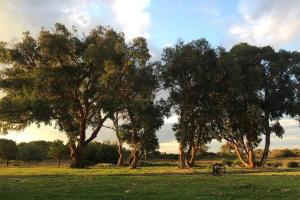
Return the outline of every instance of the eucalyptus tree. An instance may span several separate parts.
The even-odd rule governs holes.
[[[198,146],[205,144],[212,139],[211,131],[214,125],[212,122],[216,113],[213,105],[218,101],[218,82],[220,78],[220,72],[218,68],[217,61],[218,54],[217,50],[212,48],[208,42],[204,39],[200,39],[187,43],[180,41],[173,47],[165,48],[162,57],[161,76],[164,88],[169,91],[170,95],[168,101],[175,113],[179,118],[178,123],[174,124],[173,129],[175,131],[176,137],[179,143],[179,166],[182,168],[191,166],[194,162],[195,157]],[[189,158],[192,152],[191,159],[190,161]]]
[[[131,168],[136,168],[141,152],[147,152],[158,148],[158,142],[155,133],[163,124],[163,115],[161,107],[156,101],[156,97],[159,87],[159,82],[157,74],[156,65],[149,62],[150,56],[146,41],[144,38],[138,38],[133,40],[129,47],[131,56],[136,61],[136,65],[132,65],[130,72],[127,77],[124,78],[124,83],[122,87],[123,110],[124,116],[123,118],[124,122],[121,128],[125,131],[126,142],[130,145],[132,150],[130,162],[129,164]]]
[[[223,82],[227,89],[224,89],[223,104],[224,108],[223,117],[223,131],[221,128],[221,137],[229,142],[233,145],[239,159],[245,167],[253,168],[264,164],[268,155],[270,144],[270,136],[272,132],[281,138],[284,133],[284,129],[280,124],[279,120],[285,116],[289,116],[294,117],[299,115],[299,96],[296,88],[300,86],[294,73],[299,67],[299,54],[285,51],[276,52],[270,47],[263,47],[261,48],[243,43],[234,46],[229,52],[220,59],[220,64],[225,68],[225,75],[223,78]],[[261,142],[263,137],[265,137],[265,147],[261,158],[255,158],[255,150]]]
[[[112,76],[116,73],[115,69],[126,68],[126,62],[134,63],[138,61],[129,58],[129,56],[123,34],[115,32],[113,29],[100,26],[93,30],[86,36],[79,36],[75,30],[68,30],[63,24],[56,24],[54,31],[42,29],[36,39],[26,32],[21,42],[11,45],[1,43],[0,54],[0,62],[8,67],[1,71],[0,89],[6,95],[0,99],[0,121],[2,133],[11,130],[20,130],[33,123],[55,124],[58,129],[67,134],[69,141],[68,145],[70,149],[72,160],[72,167],[84,167],[83,158],[83,149],[92,141],[96,138],[105,121],[112,115],[119,91],[118,81],[110,82]],[[90,134],[87,134],[88,127],[92,130]]]

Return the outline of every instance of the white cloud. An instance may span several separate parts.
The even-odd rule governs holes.
[[[148,31],[151,21],[150,14],[147,10],[150,4],[151,0],[53,0],[49,1],[39,0],[28,0],[24,1],[16,0],[0,0],[0,40],[9,41],[13,39],[21,37],[22,32],[29,30],[33,34],[37,33],[40,29],[42,27],[52,28],[54,23],[59,22],[63,23],[70,27],[70,26],[75,25],[80,31],[87,32],[96,26],[101,25],[110,25],[120,31],[123,31],[129,39],[138,36],[150,37]]]
[[[122,29],[128,38],[131,39],[135,37],[140,36],[148,37],[150,36],[148,30],[151,23],[150,14],[147,10],[150,4],[151,0],[115,0],[112,4],[112,9],[115,15],[117,23],[121,25]]]
[[[280,48],[285,45],[289,45],[293,41],[299,39],[300,33],[300,20],[299,22],[300,14],[300,5],[298,0],[291,0],[287,1],[277,0],[242,0],[240,4],[239,11],[242,18],[240,22],[232,24],[229,32],[235,42],[247,42],[258,45],[271,45],[276,48]]]

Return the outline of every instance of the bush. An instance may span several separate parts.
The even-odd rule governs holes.
[[[287,165],[288,168],[295,168],[299,167],[299,163],[294,161],[290,161],[292,162],[288,162]]]
[[[292,150],[288,149],[283,149],[281,150],[275,150],[271,151],[269,157],[272,158],[284,158],[291,157],[295,157],[296,155]]]
[[[87,166],[92,166],[96,165],[100,163],[109,163],[116,164],[118,160],[118,147],[116,144],[102,143],[96,142],[92,142],[94,143],[90,143],[86,148],[84,152],[84,156],[85,162]]]
[[[282,162],[278,161],[270,161],[266,163],[266,166],[270,168],[278,168],[283,166]]]
[[[223,159],[222,158],[221,163],[229,167],[231,167],[233,165],[233,161],[228,159]]]

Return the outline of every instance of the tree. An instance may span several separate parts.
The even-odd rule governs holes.
[[[18,153],[17,158],[25,162],[29,165],[30,162],[34,161],[39,162],[45,159],[42,149],[42,147],[32,142],[28,142],[30,143],[22,143],[18,144]]]
[[[0,139],[0,159],[5,160],[6,160],[6,166],[8,166],[9,162],[9,160],[12,160],[16,158],[17,150],[18,150],[17,147],[16,143],[14,141],[5,139]]]
[[[212,123],[217,112],[214,105],[217,105],[218,99],[218,87],[217,83],[219,79],[219,72],[217,62],[217,51],[211,47],[209,43],[204,39],[201,39],[186,43],[179,41],[174,47],[165,48],[162,57],[161,76],[164,88],[170,92],[168,102],[175,114],[179,116],[179,121],[174,125],[173,130],[175,131],[176,137],[179,143],[179,165],[181,168],[190,167],[194,164],[197,151],[201,145],[205,144],[211,141],[212,137],[212,130],[214,130],[214,123]]]
[[[110,28],[106,28],[101,26],[93,30],[85,37],[77,35],[76,31],[71,31],[61,24],[56,24],[53,32],[43,29],[41,30],[37,39],[33,39],[27,31],[22,41],[14,45],[9,46],[2,43],[0,50],[0,62],[8,64],[10,67],[1,72],[0,88],[6,94],[0,101],[0,123],[2,132],[9,130],[20,130],[33,123],[55,124],[62,132],[66,133],[69,139],[68,145],[71,153],[72,162],[71,167],[84,167],[83,162],[83,151],[86,146],[96,138],[105,121],[114,111],[114,103],[119,90],[118,81],[112,82],[115,73],[119,72],[129,64],[137,62],[135,59],[131,58],[124,40],[124,35],[116,32]],[[92,130],[91,134],[87,134],[87,129]]]
[[[116,135],[118,142],[118,159],[117,166],[123,166],[124,164],[123,148],[123,144],[125,141],[124,134],[121,127],[120,123],[122,123],[121,121],[122,117],[122,113],[119,111],[115,111],[115,112],[111,117],[112,125],[110,126],[105,125],[105,127],[110,129],[114,131]]]
[[[234,147],[228,142],[227,142],[221,146],[220,149],[219,153],[223,155],[233,155],[234,153]]]
[[[146,161],[147,159],[149,154],[156,152],[159,148],[159,144],[158,139],[155,133],[155,130],[147,130],[143,132],[142,131],[141,138],[140,150],[140,154],[139,157],[143,157]],[[147,132],[148,131],[150,132]]]
[[[51,143],[48,154],[49,154],[49,156],[57,160],[58,162],[58,167],[60,167],[61,160],[66,156],[66,147],[63,143],[63,142],[59,140],[55,140],[55,141]]]
[[[99,142],[93,142],[88,145],[84,152],[85,156],[85,161],[87,166],[92,166],[101,163],[109,163],[116,164],[118,160],[118,147],[116,144],[112,144],[112,143],[108,141],[106,142],[101,143]]]
[[[226,72],[223,83],[227,89],[224,89],[223,104],[224,105],[223,120],[223,129],[221,137],[228,141],[234,147],[238,157],[244,166],[251,168],[263,165],[267,158],[269,150],[271,132],[280,137],[284,134],[284,130],[279,121],[285,115],[293,117],[299,115],[299,97],[297,94],[297,87],[299,87],[299,82],[293,72],[299,68],[299,54],[283,51],[276,52],[270,47],[263,47],[261,48],[243,43],[233,47],[228,53],[221,58],[220,64],[224,66]],[[262,139],[265,134],[265,147],[260,159],[256,158],[255,151]]]
[[[127,54],[126,61],[123,68],[113,68],[114,73],[107,82],[118,86],[119,90],[116,98],[115,115],[113,118],[114,124],[114,129],[119,136],[119,138],[125,141],[131,148],[131,158],[129,164],[131,168],[136,168],[139,160],[139,156],[141,149],[141,145],[144,139],[146,138],[144,134],[152,134],[151,137],[155,137],[155,131],[163,124],[162,113],[163,115],[160,105],[154,100],[159,87],[159,83],[155,69],[156,65],[149,62],[150,56],[146,40],[140,37],[135,39],[130,43],[129,43],[126,49]]]
[[[49,154],[48,155],[49,149],[52,143],[51,142],[43,141],[45,140],[41,140],[37,141],[33,141],[30,143],[38,145],[41,149],[41,153],[42,153],[44,159],[48,158]]]

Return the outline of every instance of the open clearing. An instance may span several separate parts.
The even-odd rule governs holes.
[[[143,167],[136,170],[131,170],[127,168],[113,168],[71,169],[66,167],[62,168],[46,167],[0,167],[0,200],[20,199],[24,200],[31,199],[135,199],[296,199],[300,199],[300,170],[285,169],[269,170],[271,169],[259,170],[229,169],[227,175],[220,177],[214,177],[209,174],[209,169],[205,168],[198,168],[181,170],[174,166],[156,167]]]

